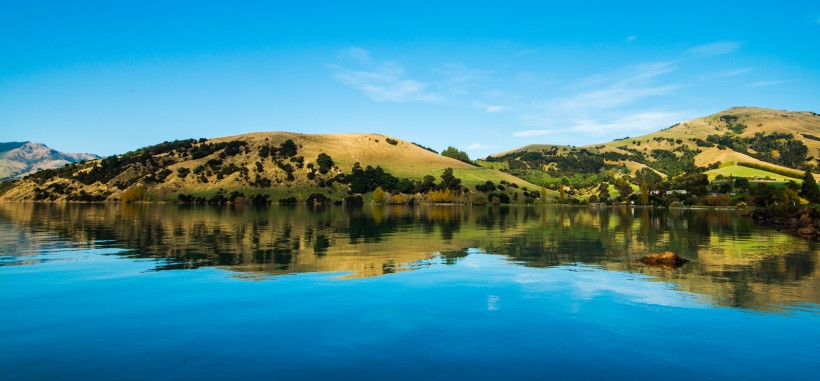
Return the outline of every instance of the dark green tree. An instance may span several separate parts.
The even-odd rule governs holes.
[[[379,166],[375,168],[368,166],[363,170],[358,162],[354,164],[350,175],[345,176],[345,181],[350,185],[351,193],[365,193],[373,191],[379,186],[385,191],[395,191],[398,185],[399,179],[386,172]]]
[[[648,205],[649,203],[649,190],[648,183],[646,177],[645,177],[641,179],[640,188],[640,194],[639,198],[641,205]]]
[[[617,180],[616,183],[616,187],[619,193],[619,195],[622,199],[626,199],[629,195],[633,193],[633,190],[631,186],[628,181],[627,181],[623,178]]]
[[[608,191],[609,184],[605,182],[600,184],[599,189],[599,194],[598,196],[601,201],[608,200],[610,196],[609,189]]]
[[[411,194],[415,193],[417,185],[415,181],[405,178],[401,178],[398,183],[396,190],[402,193],[407,194]]]
[[[335,164],[331,157],[325,153],[320,153],[317,158],[316,163],[317,163],[319,172],[325,175]]]
[[[671,179],[670,184],[671,189],[681,189],[697,195],[704,195],[707,191],[706,185],[707,187],[709,185],[708,176],[703,173],[687,173]]]
[[[448,157],[467,163],[472,164],[466,152],[459,150],[452,146],[448,146],[440,155]]]
[[[664,179],[653,170],[647,167],[643,168],[643,169],[636,171],[635,175],[636,179],[646,180],[648,188],[654,189],[658,183],[659,183]]]
[[[758,183],[756,186],[750,189],[750,194],[754,197],[754,201],[757,206],[767,207],[773,204],[776,198],[774,190],[765,183]]]
[[[421,183],[419,185],[418,183],[417,192],[422,193],[426,193],[433,189],[437,188],[434,177],[430,175],[425,175]]]
[[[441,176],[442,181],[440,185],[439,184],[440,189],[450,189],[451,191],[455,191],[460,190],[461,186],[461,179],[454,176],[452,168],[446,168]]]
[[[297,147],[293,140],[289,139],[280,144],[278,151],[282,156],[289,158],[295,156],[297,153]]]
[[[800,195],[807,200],[812,203],[820,203],[820,190],[811,171],[806,170],[803,177],[803,182]]]

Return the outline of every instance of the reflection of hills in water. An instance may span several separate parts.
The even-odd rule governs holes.
[[[732,211],[568,208],[556,207],[486,207],[474,208],[445,206],[337,208],[273,207],[264,209],[244,208],[182,207],[162,205],[0,204],[0,219],[18,223],[31,236],[22,243],[4,245],[3,256],[38,250],[38,235],[48,232],[62,239],[90,246],[102,241],[113,241],[116,247],[131,249],[126,256],[142,258],[162,258],[157,270],[218,266],[251,277],[303,272],[346,272],[355,277],[375,276],[407,269],[409,265],[440,255],[444,263],[452,263],[473,247],[505,255],[524,266],[543,267],[582,262],[611,270],[642,273],[676,284],[679,290],[711,295],[717,304],[744,307],[759,307],[806,302],[820,303],[820,283],[817,279],[818,244],[757,226]],[[693,261],[679,270],[653,269],[635,261],[644,254],[669,249]]]

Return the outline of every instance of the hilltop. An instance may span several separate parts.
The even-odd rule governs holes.
[[[87,153],[63,153],[48,147],[44,144],[31,142],[2,142],[0,145],[0,179],[15,178],[38,170],[58,168],[67,164],[76,163],[85,160],[92,160],[101,159],[98,155]]]
[[[212,139],[192,139],[162,143],[100,160],[35,173],[0,190],[0,200],[97,201],[135,200],[168,201],[214,200],[219,203],[230,198],[259,196],[271,201],[283,200],[302,201],[312,195],[318,194],[331,200],[340,200],[351,194],[367,194],[379,186],[392,193],[425,194],[437,189],[445,182],[454,194],[477,192],[473,186],[489,183],[509,185],[508,196],[515,198],[526,189],[536,193],[536,186],[506,173],[479,167],[440,155],[413,143],[378,134],[305,134],[285,132],[259,132]],[[449,167],[453,173],[445,181],[442,177]]]
[[[676,158],[691,162],[697,167],[707,167],[716,163],[745,162],[764,164],[783,169],[802,169],[807,165],[816,166],[820,164],[820,115],[812,112],[795,112],[761,108],[735,107],[712,115],[679,123],[659,131],[635,137],[627,137],[604,143],[577,147],[542,144],[534,144],[490,156],[487,161],[501,161],[518,160],[526,163],[525,153],[543,153],[557,151],[558,156],[571,156],[573,152],[584,150],[591,154],[598,154],[610,163],[625,164],[637,169],[649,167],[664,175],[675,175],[681,172],[663,162],[667,152],[673,153]],[[806,146],[805,155],[785,156],[793,151],[788,141],[799,142]],[[765,142],[748,142],[760,134],[773,137],[770,145]],[[756,149],[766,147],[767,151]]]
[[[791,181],[799,184],[805,170],[817,171],[820,166],[820,115],[813,112],[798,112],[746,107],[735,107],[715,114],[679,123],[659,131],[636,137],[627,137],[609,142],[578,147],[543,144],[535,144],[493,155],[478,163],[483,166],[500,169],[540,185],[556,188],[562,183],[580,191],[576,195],[588,196],[599,191],[598,184],[605,183],[611,185],[609,192],[620,186],[624,195],[638,188],[640,179],[648,178],[651,185],[676,186],[675,180],[701,172],[711,180],[745,178],[752,181],[761,180],[772,181],[782,184]]]

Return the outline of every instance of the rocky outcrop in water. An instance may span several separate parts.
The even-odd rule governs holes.
[[[649,266],[654,266],[670,268],[676,268],[680,267],[689,262],[689,260],[679,256],[673,252],[669,251],[661,253],[652,253],[645,256],[639,259],[638,261],[645,264]]]
[[[806,237],[816,239],[820,239],[820,207],[812,206],[806,206],[802,207],[772,208],[763,208],[752,211],[749,216],[759,223],[775,226],[779,230],[788,231]]]

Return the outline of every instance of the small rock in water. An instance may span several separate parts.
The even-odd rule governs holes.
[[[807,226],[808,227],[804,227],[797,229],[797,232],[802,235],[814,235],[816,232],[814,228],[813,227]]]
[[[658,266],[675,268],[683,266],[686,263],[690,261],[670,251],[667,251],[662,253],[652,253],[643,257],[638,261],[647,265],[652,266]]]

